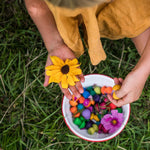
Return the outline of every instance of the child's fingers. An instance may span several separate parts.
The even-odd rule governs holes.
[[[107,96],[107,97],[112,103],[113,98],[109,93]]]
[[[115,105],[118,107],[120,107],[124,105],[125,103],[126,102],[122,99],[117,100],[111,99],[110,101]]]
[[[80,82],[81,81],[75,83],[77,84],[74,86],[68,86],[70,87],[67,89],[65,89],[61,87],[61,84],[59,84],[60,87],[65,96],[69,99],[71,99],[72,98],[72,94],[73,94],[74,95],[78,98],[82,96],[81,95],[80,93],[84,93],[82,92],[84,91],[82,86]],[[71,94],[70,92],[71,91],[73,93]],[[71,90],[69,92],[69,89]]]
[[[108,99],[115,105],[118,107],[120,107],[126,104],[132,103],[134,101],[133,98],[130,97],[132,97],[130,93],[126,95],[118,100],[112,99],[114,98],[110,95],[107,95]]]
[[[123,83],[123,79],[122,78],[118,78],[120,83],[122,84]]]
[[[126,96],[129,92],[126,88],[125,90],[125,86],[121,86],[121,88],[119,90],[115,91],[115,93],[118,98],[122,98]]]
[[[123,81],[123,79],[121,78],[116,78],[115,76],[114,80],[115,84],[117,84],[121,85]]]
[[[74,95],[78,98],[81,96],[79,92],[75,86],[71,86],[69,87],[73,94]]]
[[[80,82],[76,82],[76,87],[79,92],[82,93],[84,92],[81,82],[79,81]]]
[[[114,80],[115,84],[119,84],[119,79],[118,78],[114,78]]]
[[[84,82],[85,80],[84,75],[82,74],[77,76],[79,77],[77,78],[79,78],[81,82]]]
[[[78,75],[78,77],[80,81],[76,82],[76,85],[75,86],[69,86],[69,88],[73,94],[73,95],[75,95],[78,99],[81,95],[80,93],[83,93],[84,91],[81,82],[84,82],[85,81],[84,75],[82,74],[81,75]],[[80,81],[82,81],[80,82]],[[63,91],[65,91],[63,90]],[[65,94],[65,93],[64,94]],[[70,95],[70,94],[69,94]],[[70,97],[70,96],[69,97]],[[72,98],[72,97],[71,98]]]
[[[62,88],[60,84],[59,85],[60,87],[62,92],[63,92],[66,97],[70,100],[72,97],[71,93],[70,93],[69,89],[66,89]]]
[[[123,101],[122,99],[116,100],[115,101],[111,95],[107,95],[108,98],[112,103],[118,107],[122,106],[124,102]]]

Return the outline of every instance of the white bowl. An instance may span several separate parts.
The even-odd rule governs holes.
[[[130,114],[130,106],[131,105],[127,104],[123,106],[122,106],[124,118],[124,120],[121,126],[117,131],[112,134],[106,134],[100,133],[102,134],[96,133],[95,133],[92,135],[88,134],[86,129],[84,130],[79,129],[78,126],[73,123],[72,113],[70,111],[70,106],[69,101],[64,95],[62,103],[62,113],[64,117],[65,122],[69,129],[77,136],[85,140],[93,142],[101,142],[109,140],[115,137],[116,136],[121,133],[121,132],[125,127],[128,121]],[[104,86],[109,86],[113,87],[114,85],[114,80],[111,78],[107,76],[98,74],[92,74],[90,75],[86,75],[85,78],[85,82],[83,83],[82,84],[83,87],[87,87],[95,85],[97,85],[101,87]]]

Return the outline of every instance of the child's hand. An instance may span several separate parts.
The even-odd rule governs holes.
[[[76,58],[74,54],[68,47],[68,46],[63,43],[64,44],[62,44],[58,46],[49,53],[47,59],[46,66],[48,66],[52,65],[52,61],[50,60],[50,56],[56,56],[60,58],[65,61],[68,57],[68,59],[72,59]],[[69,86],[69,87],[69,89],[68,89],[63,89],[61,86],[61,84],[59,84],[60,87],[65,96],[69,99],[73,98],[72,97],[71,92],[70,94],[69,90],[70,89],[72,91],[73,94],[77,96],[75,97],[80,97],[80,93],[83,93],[83,88],[80,82],[76,82],[76,85],[74,86]],[[49,78],[50,77],[45,74],[45,78],[44,85],[45,87],[48,86]],[[84,82],[84,78],[83,74],[82,74],[78,76],[79,80],[82,82]]]
[[[120,98],[119,100],[114,100],[111,95],[108,95],[109,100],[117,106],[119,107],[126,104],[131,103],[139,99],[140,96],[144,87],[147,77],[147,76],[143,75],[141,70],[137,71],[138,70],[135,70],[131,72],[126,76],[125,80],[124,80],[120,78],[114,78],[115,84],[120,84],[121,86],[120,90],[116,91],[116,96]]]

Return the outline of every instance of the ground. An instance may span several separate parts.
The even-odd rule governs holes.
[[[61,104],[63,96],[58,85],[53,83],[46,88],[43,86],[44,78],[44,68],[47,55],[47,52],[40,35],[37,29],[33,23],[27,12],[23,0],[6,0],[1,2],[0,9],[0,78],[0,145],[1,149],[8,150],[40,149],[45,150],[61,149],[62,150],[78,150],[83,149],[87,150],[100,149],[104,150],[109,149],[113,150],[114,149],[126,150],[134,149],[150,150],[150,81],[150,77],[147,81],[142,94],[139,100],[131,104],[131,114],[128,123],[123,131],[118,136],[111,140],[100,143],[94,143],[83,140],[76,136],[69,130],[64,121],[61,110]],[[107,39],[102,39],[103,46],[107,55],[107,59],[96,66],[92,66],[89,60],[87,49],[84,54],[79,59],[79,61],[84,74],[98,73],[107,75],[111,77],[120,77],[124,78],[131,70],[135,65],[139,58],[135,48],[131,40],[126,38],[121,40],[112,41]]]

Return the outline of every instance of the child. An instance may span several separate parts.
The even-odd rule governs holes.
[[[136,47],[138,52],[141,56],[138,62],[132,71],[126,76],[125,80],[119,78],[115,78],[114,80],[116,84],[122,84],[121,89],[116,92],[116,95],[121,99],[118,101],[114,100],[110,95],[108,97],[113,103],[119,107],[125,104],[134,102],[139,98],[144,87],[146,81],[150,73],[150,22],[150,0],[112,0],[60,0],[59,1],[53,0],[25,0],[26,6],[28,11],[30,15],[37,27],[44,41],[46,47],[48,51],[48,55],[46,65],[47,66],[51,65],[52,63],[49,56],[57,56],[64,60],[68,59],[66,58],[72,59],[81,55],[84,51],[82,43],[78,29],[78,26],[82,24],[85,31],[85,37],[88,36],[87,43],[90,49],[88,50],[92,64],[94,65],[98,64],[101,60],[105,60],[106,56],[100,41],[100,37],[108,38],[113,40],[122,38],[126,37],[131,38]],[[80,93],[82,93],[83,89],[80,82],[76,82],[76,86],[70,86],[69,89],[78,97],[80,97]],[[60,84],[61,91],[70,99],[72,97],[68,89],[62,89]],[[45,75],[45,79],[44,86],[48,86],[49,77]],[[84,78],[83,74],[78,77],[82,83],[84,82]]]

